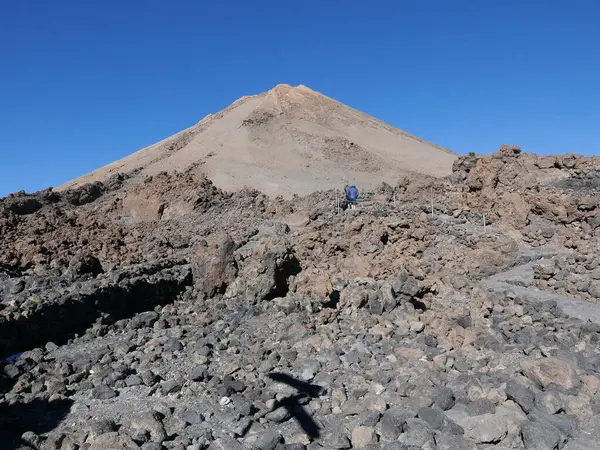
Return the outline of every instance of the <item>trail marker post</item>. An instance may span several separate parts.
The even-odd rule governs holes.
[[[486,232],[486,216],[484,212],[483,217],[483,223],[484,235]]]

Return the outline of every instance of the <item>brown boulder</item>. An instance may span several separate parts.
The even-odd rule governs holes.
[[[567,361],[555,358],[550,357],[546,358],[534,359],[529,359],[521,361],[521,367],[526,377],[544,389],[551,384],[555,384],[566,389],[570,389],[578,385],[579,380],[574,367]]]
[[[235,245],[229,234],[214,240],[212,243],[203,242],[195,248],[194,255],[191,261],[192,272],[196,289],[207,297],[211,297],[216,294],[223,293],[229,284],[234,281],[238,273],[238,269],[236,261],[234,257]]]

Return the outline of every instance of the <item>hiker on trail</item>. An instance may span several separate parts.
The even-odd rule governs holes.
[[[346,198],[349,204],[351,210],[352,209],[356,209],[356,205],[359,194],[358,190],[355,185],[351,185],[351,186],[346,185],[345,190]]]

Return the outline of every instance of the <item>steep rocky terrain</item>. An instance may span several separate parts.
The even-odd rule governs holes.
[[[447,150],[418,138],[303,86],[279,85],[267,92],[239,99],[223,111],[207,116],[195,125],[171,137],[64,185],[60,189],[77,187],[90,182],[101,181],[118,173],[135,173],[142,177],[162,172],[185,171],[195,164],[198,172],[205,173],[220,189],[234,191],[248,187],[259,190],[270,196],[282,196],[289,198],[294,194],[305,195],[316,190],[325,190],[338,187],[349,179],[364,188],[375,180],[395,184],[401,174],[417,173],[438,176],[449,175],[457,155]]]
[[[194,168],[148,176],[115,174],[108,180],[61,191],[20,192],[0,200],[0,358],[9,358],[0,364],[0,435],[4,448],[70,449],[365,449],[412,450],[555,449],[578,450],[600,448],[600,309],[594,252],[600,240],[600,220],[596,192],[600,183],[600,160],[575,156],[543,157],[521,153],[518,147],[505,146],[489,157],[459,157],[448,177],[408,176],[363,194],[358,210],[347,210],[333,190],[292,198],[270,197],[251,189],[225,193]]]

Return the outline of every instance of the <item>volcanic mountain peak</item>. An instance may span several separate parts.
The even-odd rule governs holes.
[[[449,175],[456,157],[454,153],[402,131],[302,85],[295,87],[285,84],[280,84],[268,91],[257,95],[242,97],[220,112],[208,115],[195,125],[173,136],[66,184],[59,188],[74,187],[90,182],[105,179],[118,172],[139,173],[142,177],[164,171],[183,171],[196,164],[218,187],[227,190],[235,190],[245,187],[252,187],[272,196],[282,195],[288,197],[294,194],[306,194],[316,190],[338,187],[347,179],[364,186],[380,182],[395,183],[400,176],[411,173],[439,176]]]

